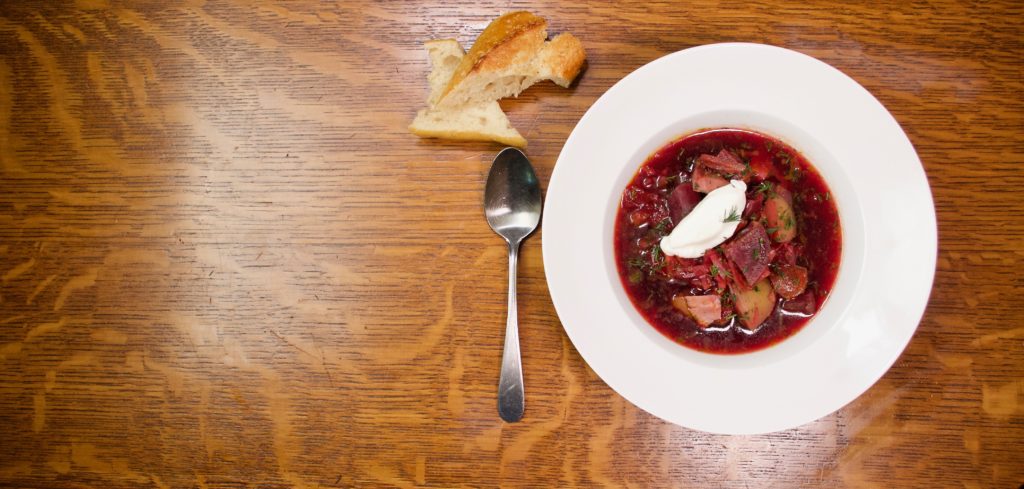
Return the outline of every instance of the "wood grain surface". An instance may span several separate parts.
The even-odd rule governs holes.
[[[353,2],[114,2],[83,0],[75,2],[3,2],[0,6],[0,485],[7,487],[706,487],[710,488],[867,487],[1015,488],[1024,481],[1024,170],[1024,9],[1019,2],[870,2],[702,1],[632,4],[576,2],[363,3]],[[405,129],[427,94],[425,40],[452,36],[468,46],[491,18],[514,9],[529,9],[549,19],[551,32],[572,31],[588,49],[588,68],[570,90],[543,83],[502,104],[530,144],[527,151],[545,185],[565,139],[584,111],[619,78],[659,56],[695,45],[726,41],[763,42],[795,49],[835,65],[873,92],[900,122],[922,157],[934,194],[941,236],[935,287],[919,331],[900,359],[878,384],[841,411],[796,429],[762,436],[715,436],[670,425],[630,405],[593,374],[565,337],[546,288],[539,233],[525,243],[521,257],[519,300],[527,397],[525,421],[506,425],[496,415],[495,394],[504,325],[506,249],[481,216],[482,189],[497,144],[419,140]]]

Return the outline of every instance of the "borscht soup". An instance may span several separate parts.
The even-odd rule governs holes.
[[[842,236],[837,208],[825,181],[798,151],[777,139],[760,133],[741,129],[707,129],[676,139],[649,156],[626,186],[616,216],[614,235],[615,259],[623,287],[638,312],[663,335],[684,346],[711,353],[742,353],[762,349],[793,335],[808,322],[821,307],[834,286],[842,250]]]

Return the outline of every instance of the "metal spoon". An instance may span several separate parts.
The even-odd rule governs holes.
[[[539,222],[542,207],[540,186],[529,160],[519,149],[505,148],[493,160],[486,185],[484,203],[485,215],[491,228],[507,241],[509,250],[509,275],[507,324],[498,393],[498,409],[500,417],[507,422],[516,422],[522,418],[525,404],[518,330],[516,290],[516,278],[518,254],[521,241],[534,231]]]

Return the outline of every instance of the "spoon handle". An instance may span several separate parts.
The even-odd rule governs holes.
[[[509,277],[506,333],[503,354],[498,393],[498,409],[500,417],[507,422],[516,422],[522,418],[525,405],[523,380],[518,329],[517,301],[516,296],[517,266],[519,247],[519,241],[509,241]]]

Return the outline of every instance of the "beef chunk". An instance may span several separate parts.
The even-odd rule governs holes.
[[[754,284],[767,274],[769,265],[775,255],[771,247],[771,241],[761,223],[755,221],[751,223],[729,243],[723,247],[725,255],[739,268],[747,284]]]

